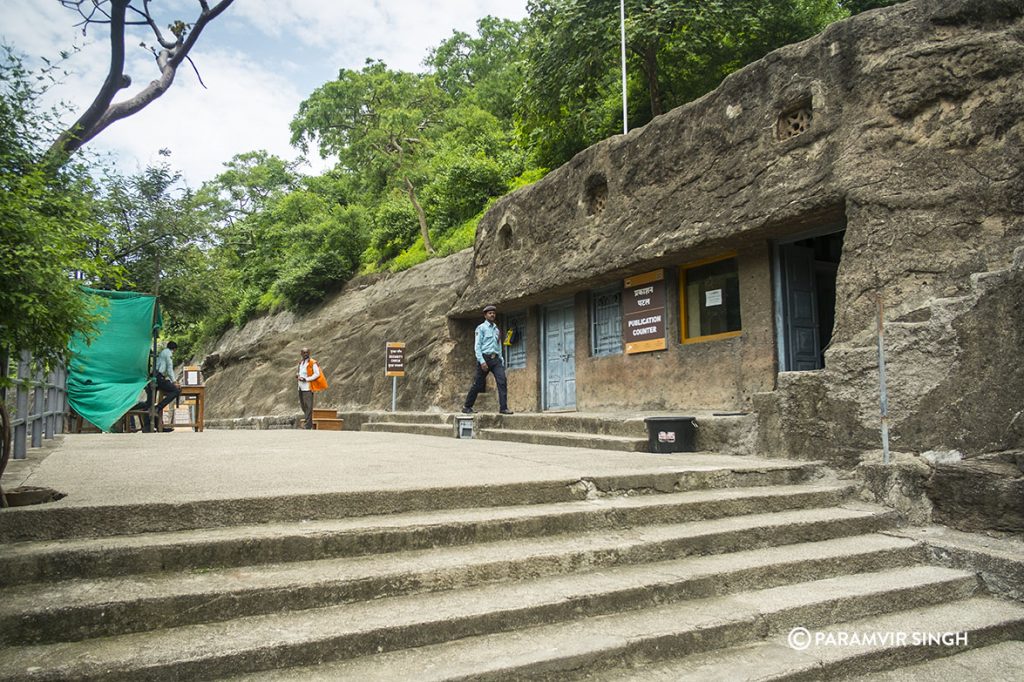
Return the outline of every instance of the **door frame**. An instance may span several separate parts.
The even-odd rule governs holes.
[[[575,411],[576,403],[574,395],[572,405],[567,405],[552,407],[548,405],[547,380],[549,361],[547,344],[548,320],[548,312],[554,309],[569,309],[573,325],[574,345],[575,349],[575,339],[576,327],[574,299],[570,298],[554,301],[540,306],[540,354],[541,358],[540,393],[541,411]],[[572,363],[575,376],[575,350],[574,350]]]
[[[787,362],[786,328],[785,311],[785,293],[783,283],[784,272],[782,268],[781,257],[781,247],[800,241],[847,231],[847,227],[844,221],[785,236],[780,239],[771,240],[772,272],[772,284],[774,311],[773,315],[775,328],[777,373],[793,370],[786,368]]]

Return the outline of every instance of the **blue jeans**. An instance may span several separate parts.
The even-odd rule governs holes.
[[[500,355],[493,354],[484,358],[489,371],[484,371],[480,365],[476,365],[476,375],[467,395],[464,407],[470,409],[474,406],[477,396],[485,387],[487,373],[493,373],[497,387],[499,402],[499,410],[507,410],[507,383],[505,371]]]

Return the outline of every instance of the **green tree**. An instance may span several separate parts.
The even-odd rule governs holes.
[[[522,39],[526,21],[515,21],[487,16],[477,22],[477,38],[458,30],[430,53],[425,63],[434,70],[440,87],[454,102],[474,104],[504,122],[511,122],[515,115],[515,98],[522,84],[523,57],[522,52]]]
[[[713,90],[725,75],[780,46],[813,35],[830,22],[846,14],[834,0],[626,0],[626,45],[631,127],[647,123],[652,117]],[[525,41],[526,69],[519,110],[527,143],[536,148],[542,165],[558,165],[589,144],[621,130],[620,40],[618,3],[613,0],[531,0]]]
[[[69,163],[56,173],[44,161],[45,144],[57,126],[57,112],[42,110],[38,102],[49,73],[29,73],[21,59],[5,47],[0,52],[0,245],[0,350],[30,350],[40,360],[62,360],[66,355],[68,342],[75,332],[89,332],[94,322],[84,299],[79,295],[78,284],[91,283],[100,277],[116,281],[119,270],[106,262],[107,253],[95,246],[105,232],[94,216],[94,186],[85,166]]]
[[[217,300],[220,293],[213,284],[207,252],[210,244],[210,226],[207,214],[195,200],[192,191],[180,186],[181,176],[166,163],[150,167],[130,177],[111,172],[107,174],[103,192],[97,203],[98,217],[107,230],[100,244],[110,261],[120,267],[123,277],[120,282],[103,282],[106,287],[158,294],[165,319],[165,332],[180,342],[186,342],[190,336],[189,330]],[[183,354],[192,349],[185,347]]]
[[[229,226],[239,220],[266,208],[269,202],[297,188],[299,183],[299,177],[295,170],[299,162],[289,162],[264,150],[239,153],[223,165],[225,169],[212,180],[204,183],[197,194],[197,201],[208,206],[215,216]]]
[[[388,69],[382,61],[369,61],[361,71],[343,69],[336,80],[319,87],[302,103],[291,124],[292,142],[306,151],[310,143],[316,143],[322,156],[336,155],[343,167],[362,178],[367,189],[380,193],[397,184],[402,187],[417,214],[421,236],[428,253],[433,253],[426,214],[417,196],[417,184],[422,181],[423,165],[429,153],[430,139],[441,119],[445,98],[432,77]]]

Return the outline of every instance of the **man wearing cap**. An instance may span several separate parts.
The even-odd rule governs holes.
[[[500,331],[495,323],[497,312],[496,306],[488,305],[483,308],[484,322],[477,326],[475,333],[475,352],[477,364],[475,379],[467,395],[462,412],[468,414],[475,412],[473,408],[478,394],[484,389],[487,373],[493,373],[497,387],[499,402],[499,412],[504,415],[514,414],[507,406],[507,381],[501,355],[501,346]]]

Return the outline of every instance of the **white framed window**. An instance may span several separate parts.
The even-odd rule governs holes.
[[[524,368],[526,364],[526,323],[527,317],[525,311],[506,315],[502,327],[503,333],[502,344],[505,367],[511,369]]]
[[[591,296],[591,357],[603,356],[619,354],[623,353],[622,328],[622,288],[620,283],[613,286],[592,291]]]

